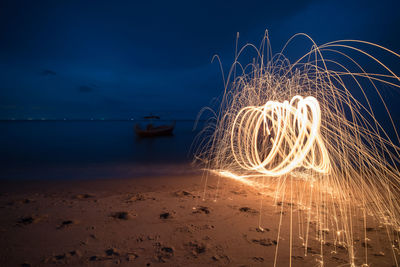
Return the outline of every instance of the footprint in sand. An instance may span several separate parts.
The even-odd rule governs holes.
[[[196,208],[193,212],[194,213],[199,213],[210,214],[210,209],[208,207],[202,206],[200,206]]]
[[[192,256],[196,257],[201,254],[204,254],[206,251],[207,247],[205,243],[203,243],[195,241],[191,241],[185,245],[188,249],[192,255]]]
[[[230,259],[224,252],[224,250],[222,246],[221,245],[217,245],[216,247],[215,245],[215,252],[216,254],[211,258],[215,261],[218,261],[219,263],[219,267],[222,263],[222,265],[227,265],[229,264],[231,260]]]
[[[66,220],[62,222],[57,228],[57,229],[61,229],[72,226],[72,225],[77,224],[77,221],[70,220]]]
[[[75,195],[75,198],[78,199],[85,199],[94,198],[94,195],[86,193],[85,194],[81,194]]]
[[[26,199],[20,200],[19,203],[24,204],[29,204],[35,202],[35,200],[27,198]]]
[[[260,212],[252,208],[248,207],[243,207],[239,208],[239,210],[240,212],[254,215],[259,213]]]
[[[98,261],[102,260],[102,258],[96,255],[89,257],[89,261]]]
[[[30,216],[26,216],[20,217],[17,221],[17,225],[27,225],[37,223],[41,221],[47,217],[48,216],[44,216],[28,215]]]
[[[177,191],[173,193],[173,196],[178,197],[183,197],[188,196],[186,197],[192,196],[194,199],[195,195],[194,197],[190,192],[182,190],[178,191]]]
[[[168,211],[161,213],[159,216],[159,218],[164,220],[173,218],[176,213],[175,211]]]
[[[106,255],[109,256],[120,256],[120,252],[115,248],[110,248],[106,250],[105,251]]]
[[[119,211],[121,212],[115,212],[110,215],[112,217],[116,219],[123,220],[128,220],[133,218],[137,216],[135,213],[134,215],[129,213],[130,212],[123,211]]]
[[[163,246],[159,243],[156,243],[156,248],[155,257],[159,260],[157,261],[165,263],[168,260],[172,258],[174,255],[174,248],[169,246]]]
[[[31,224],[38,221],[37,220],[37,219],[32,216],[24,216],[26,217],[22,217],[16,222],[19,224],[26,225]]]
[[[156,198],[154,197],[147,196],[143,194],[138,193],[136,194],[128,197],[125,202],[127,203],[131,203],[140,201],[144,201],[149,199],[150,200],[156,200]]]
[[[215,255],[211,257],[211,259],[217,262],[221,262],[221,264],[226,265],[230,263],[230,260],[228,256],[221,254],[223,255]]]
[[[252,241],[254,244],[258,244],[264,246],[270,246],[278,244],[276,240],[272,240],[268,238],[263,238],[261,239],[252,239]]]
[[[60,264],[66,264],[71,260],[74,258],[81,258],[82,254],[78,250],[74,250],[69,252],[60,254],[46,258],[43,262],[45,263]]]
[[[264,258],[260,257],[254,257],[251,259],[255,262],[259,262],[258,263],[264,262]]]
[[[310,247],[307,247],[307,253],[314,254],[318,254],[318,252],[314,250]]]
[[[160,219],[168,219],[172,217],[170,213],[168,212],[164,212],[166,213],[162,213],[159,215]]]
[[[133,252],[128,252],[126,255],[126,260],[129,262],[131,262],[135,260],[139,257],[139,255]]]
[[[240,195],[244,197],[247,197],[247,191],[246,191],[242,189],[238,190],[234,190],[230,191],[232,193],[236,195]]]
[[[119,251],[118,249],[114,248],[109,248],[104,251],[105,255],[106,256],[102,256],[94,255],[88,258],[89,261],[114,261],[115,264],[120,264],[121,262],[121,258],[125,258],[127,261],[131,261],[137,258],[138,256],[134,253],[128,253],[124,254]]]

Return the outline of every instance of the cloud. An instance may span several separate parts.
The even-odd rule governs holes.
[[[40,74],[43,76],[54,76],[58,74],[55,72],[55,71],[47,69],[43,70]]]

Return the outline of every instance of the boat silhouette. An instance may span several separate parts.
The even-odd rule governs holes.
[[[135,127],[135,131],[138,137],[151,137],[164,136],[168,136],[173,135],[173,131],[175,126],[176,121],[173,121],[173,123],[169,125],[165,125],[155,126],[151,123],[147,124],[146,128],[144,129],[141,128],[140,124],[136,124]]]

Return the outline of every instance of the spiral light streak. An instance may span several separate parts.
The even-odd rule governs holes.
[[[282,103],[274,101],[268,101],[264,106],[260,107],[251,106],[241,109],[234,120],[231,132],[231,150],[236,162],[244,169],[250,171],[255,171],[267,176],[277,176],[286,174],[299,167],[304,167],[320,173],[328,173],[330,165],[327,152],[319,131],[321,120],[320,108],[317,100],[313,97],[308,97],[294,96],[289,102],[285,101]]]
[[[322,265],[327,254],[337,252],[337,248],[346,248],[349,266],[368,265],[370,258],[367,244],[371,238],[365,230],[372,220],[386,231],[386,239],[390,246],[393,264],[398,267],[400,222],[400,160],[399,137],[387,104],[382,95],[384,87],[400,88],[400,79],[389,67],[370,51],[374,51],[399,60],[400,55],[379,45],[359,40],[341,40],[318,46],[307,34],[297,34],[289,40],[280,53],[272,54],[267,32],[259,48],[249,43],[237,52],[234,63],[224,81],[225,87],[220,104],[197,139],[196,159],[205,169],[224,177],[236,180],[258,189],[263,194],[269,195],[277,202],[290,202],[290,255],[293,245],[298,241],[304,248],[304,255],[308,254],[307,248],[310,243],[318,243],[320,257],[317,262]],[[282,53],[299,37],[304,37],[311,42],[311,49],[292,63]],[[360,56],[373,63],[382,71],[370,74],[357,60]],[[257,55],[251,63],[244,65],[237,60],[249,49],[253,49]],[[387,113],[384,118],[392,127],[383,127],[374,112],[379,109]],[[279,235],[274,265],[278,265],[279,239]],[[281,214],[278,234],[284,219]],[[294,220],[298,220],[298,227],[294,227]],[[310,224],[315,224],[315,229],[310,229]]]

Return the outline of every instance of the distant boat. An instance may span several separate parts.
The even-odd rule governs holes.
[[[172,121],[174,122],[170,125],[153,126],[151,123],[147,125],[146,129],[142,129],[139,124],[135,124],[135,130],[136,134],[140,137],[148,137],[167,136],[172,135],[175,125],[175,121]]]
[[[145,116],[142,118],[147,119],[160,119],[160,117],[156,115],[148,115],[150,116]]]

